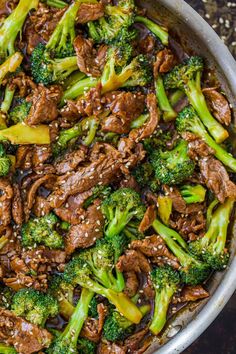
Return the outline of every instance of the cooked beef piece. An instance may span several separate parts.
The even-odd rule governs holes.
[[[86,147],[82,146],[81,145],[80,149],[66,153],[63,157],[58,160],[56,160],[55,164],[54,164],[56,172],[58,175],[62,175],[75,170],[81,162],[85,161],[87,154],[88,150]]]
[[[229,126],[231,122],[231,112],[228,100],[226,99],[224,95],[217,91],[213,88],[207,88],[203,89],[204,96],[206,97],[207,103],[211,111],[216,119],[221,123],[227,125],[225,126]]]
[[[97,350],[97,354],[126,354],[126,351],[121,347],[123,346],[118,345],[118,344],[105,341],[101,341],[99,345]]]
[[[11,220],[11,207],[13,196],[13,189],[8,179],[6,178],[0,178],[0,226],[6,226],[10,224]]]
[[[77,16],[76,21],[79,23],[84,24],[90,21],[94,21],[100,18],[104,15],[104,6],[102,2],[95,4],[91,3],[91,4],[82,3],[80,6]]]
[[[131,242],[130,248],[133,249],[137,250],[141,252],[146,256],[152,259],[150,260],[154,263],[160,264],[158,265],[168,264],[177,269],[178,269],[180,265],[179,266],[178,260],[168,249],[161,237],[157,235],[153,235],[151,236],[146,238],[142,240],[136,240]]]
[[[78,225],[84,219],[85,215],[85,210],[81,208],[79,208],[73,209],[67,202],[64,206],[57,208],[54,209],[54,213],[62,220],[71,224],[72,225]],[[50,202],[48,202],[49,204],[50,206]]]
[[[32,93],[31,92],[37,88],[37,86],[32,80],[32,79],[23,72],[19,72],[18,74],[9,79],[8,83],[11,89],[17,89],[20,97],[25,97]]]
[[[24,210],[26,222],[28,220],[31,210],[33,207],[35,200],[37,192],[40,186],[41,186],[47,182],[51,181],[52,183],[55,179],[55,175],[50,174],[49,175],[45,175],[41,177],[39,174],[39,178],[32,184],[27,192],[27,196],[26,200],[24,204]]]
[[[127,175],[125,178],[120,181],[120,188],[130,188],[136,190],[138,192],[140,192],[140,188],[137,182],[133,176],[131,175]]]
[[[136,271],[131,270],[129,271],[124,272],[125,283],[125,287],[124,292],[127,296],[132,297],[137,293],[139,286],[139,281],[137,276],[135,272]]]
[[[185,214],[189,214],[196,213],[204,209],[204,204],[200,203],[189,204],[187,205],[181,195],[177,187],[172,187],[165,185],[163,187],[166,194],[172,201],[173,209],[180,213]]]
[[[202,157],[206,157],[214,154],[214,150],[207,145],[203,140],[199,138],[195,135],[191,133],[187,132],[182,134],[183,138],[188,141],[188,154],[191,159],[196,160],[197,160]]]
[[[177,231],[186,239],[190,241],[192,241],[196,239],[200,236],[204,234],[206,225],[206,219],[204,215],[203,211],[199,210],[199,211],[189,214],[186,215],[177,213],[172,216],[170,222],[170,226]]]
[[[79,34],[74,41],[74,46],[76,53],[78,66],[81,72],[82,72],[93,77],[100,77],[103,68],[104,60],[103,61],[101,56],[102,54],[104,58],[106,57],[106,53],[107,47],[103,46],[101,46],[97,51],[94,47],[94,43],[91,39],[87,39],[80,35]],[[96,60],[98,56],[99,60]]]
[[[15,223],[19,226],[21,226],[24,220],[24,215],[23,204],[20,191],[19,185],[15,183],[13,186],[13,191],[12,210],[12,217]]]
[[[101,303],[97,305],[98,319],[96,319],[88,317],[85,322],[82,330],[80,336],[86,338],[91,341],[97,343],[98,343],[101,337],[104,323],[106,318],[107,310],[106,306]]]
[[[144,232],[149,229],[153,222],[156,218],[156,210],[155,205],[152,205],[148,207],[142,220],[139,226],[139,230],[140,232]]]
[[[137,143],[148,137],[150,137],[155,131],[158,126],[159,120],[159,113],[157,105],[156,95],[152,93],[147,95],[147,100],[146,104],[149,111],[150,116],[148,120],[142,127],[135,129],[132,130],[129,135],[129,138]]]
[[[146,54],[153,54],[155,47],[156,41],[153,35],[147,34],[146,36],[137,42],[137,49],[139,53]]]
[[[32,163],[33,167],[37,167],[41,166],[50,158],[52,154],[51,147],[48,145],[36,145],[33,150]]]
[[[79,114],[78,108],[76,102],[71,100],[67,100],[66,105],[61,108],[60,113],[62,117],[61,120],[63,124],[66,123],[70,123],[75,121],[79,119],[80,115]]]
[[[215,195],[221,203],[225,203],[224,202],[227,197],[236,198],[236,186],[231,180],[230,182],[229,176],[225,168],[221,162],[217,160],[213,157],[209,156],[200,160],[199,163],[200,170],[206,185]]]
[[[108,144],[95,144],[93,150],[99,148],[98,154],[96,155],[96,159],[90,163],[86,166],[77,168],[78,170],[59,177],[55,185],[55,190],[49,197],[49,199],[53,208],[58,208],[66,201],[69,196],[84,192],[98,185],[106,185],[112,182],[118,175],[120,170],[121,164],[120,153],[114,148]],[[92,151],[90,155],[91,157],[93,155],[93,151]]]
[[[145,341],[144,342],[145,337],[148,332],[148,327],[145,328],[140,330],[134,334],[130,336],[124,341],[124,346],[126,354],[127,353],[135,353],[140,354],[145,352],[148,347],[149,347],[151,342],[151,338],[150,338]]]
[[[65,249],[67,254],[72,254],[76,248],[87,248],[95,244],[96,240],[102,237],[103,235],[104,222],[104,218],[102,213],[100,209],[100,201],[96,200],[92,205],[88,207],[83,219],[80,223],[71,227],[68,234],[66,238],[66,247]]]
[[[120,257],[116,266],[119,271],[124,272],[133,271],[137,273],[144,273],[148,274],[151,270],[150,264],[149,263],[145,256],[138,250],[126,250],[124,255]]]
[[[145,100],[144,96],[140,93],[135,94],[130,92],[123,92],[116,96],[113,102],[111,103],[110,108],[112,115],[107,117],[103,118],[101,125],[102,125],[102,130],[105,131],[113,132],[118,134],[122,134],[130,132],[130,123],[134,120],[140,116],[144,109],[145,104]]]
[[[165,73],[171,70],[175,64],[175,59],[173,54],[170,49],[165,49],[157,53],[156,60],[154,64],[154,77],[157,78],[159,72],[161,73]]]
[[[9,345],[13,345],[18,352],[24,354],[29,354],[37,352],[46,347],[49,347],[53,337],[47,330],[34,325],[20,317],[16,316],[13,312],[2,308],[0,308],[0,340],[5,343]]]
[[[132,140],[129,138],[121,138],[118,144],[118,149],[119,151],[122,155],[122,163],[121,168],[122,172],[125,176],[129,176],[130,174],[130,170],[136,166],[137,164],[143,160],[146,154],[146,152],[143,147],[142,143],[137,144]]]
[[[180,294],[181,295],[176,298],[177,297],[172,298],[174,303],[183,302],[196,301],[200,299],[203,299],[209,297],[209,293],[200,285],[196,285],[198,286],[185,286],[182,290]]]
[[[65,9],[58,10],[58,9],[51,7],[49,12],[48,7],[40,2],[37,10],[31,13],[31,14],[26,22],[25,27],[24,34],[26,39],[27,49],[27,54],[31,54],[34,48],[41,42],[48,41],[51,35],[63,14]]]
[[[77,101],[77,110],[79,114],[83,116],[85,115],[90,116],[94,115],[96,116],[102,113],[103,106],[101,100],[101,84],[99,83],[95,88],[91,88],[82,98]]]
[[[34,213],[36,217],[41,217],[46,215],[50,213],[51,209],[49,201],[45,198],[41,196],[36,196],[33,208],[33,213]]]
[[[32,146],[34,145],[22,145],[18,147],[16,155],[16,168],[18,168],[22,170],[33,168],[34,169],[38,167],[42,167],[43,164],[50,158],[51,154],[51,150],[50,146],[42,145]]]
[[[28,101],[33,102],[28,116],[25,122],[29,125],[35,125],[43,123],[48,123],[54,120],[58,117],[58,112],[57,105],[60,101],[62,96],[62,91],[61,87],[57,85],[53,85],[48,88],[40,84],[34,91],[33,95],[27,98]]]

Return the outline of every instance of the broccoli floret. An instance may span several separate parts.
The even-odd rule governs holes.
[[[75,308],[75,310],[63,332],[57,337],[51,345],[48,351],[49,354],[58,354],[77,353],[77,342],[84,323],[88,315],[89,305],[94,295],[94,292],[83,287],[80,298]]]
[[[31,218],[27,223],[23,224],[21,232],[21,242],[24,247],[32,247],[36,244],[42,244],[52,249],[59,249],[64,247],[64,243],[63,238],[55,229],[56,226],[59,220],[53,213],[47,215],[39,218]]]
[[[105,231],[106,237],[111,238],[116,235],[120,234],[125,227],[131,220],[134,221],[134,220],[141,221],[144,214],[144,206],[138,193],[132,189],[128,188],[120,188],[103,201],[102,206],[102,211],[105,216],[107,220]]]
[[[123,340],[128,336],[134,331],[135,325],[130,321],[123,316],[118,312],[116,310],[112,310],[107,317],[103,327],[103,334],[105,339],[109,341],[119,341]]]
[[[1,143],[0,146],[0,175],[1,177],[5,176],[9,173],[11,165],[11,160],[7,154],[6,154],[4,146]]]
[[[158,191],[160,187],[159,181],[155,178],[155,175],[154,170],[150,162],[146,162],[139,165],[134,169],[132,173],[138,183],[141,187],[148,187],[154,192]]]
[[[193,174],[195,166],[195,163],[189,158],[188,153],[188,145],[186,141],[180,140],[177,145],[173,150],[167,151],[163,151],[161,148],[153,152],[150,157],[150,161],[155,171],[155,175],[158,180],[163,184],[171,185],[174,184],[179,184],[185,180]]]
[[[46,322],[49,317],[55,317],[58,313],[58,304],[57,300],[50,295],[49,294],[45,294],[39,291],[29,288],[31,289],[21,289],[14,295],[12,303],[11,309],[16,315],[24,318],[30,322],[34,324],[39,326],[44,327]]]
[[[4,21],[0,29],[0,58],[3,60],[15,53],[15,41],[18,35],[21,31],[23,27],[26,17],[30,10],[37,8],[39,1],[37,0],[27,1],[29,0],[20,0],[16,7],[11,13]]]
[[[88,146],[92,143],[95,137],[98,127],[99,123],[97,118],[93,116],[84,119],[78,123],[76,123],[73,127],[66,130],[64,130],[60,131],[59,136],[57,140],[54,144],[53,147],[53,151],[54,155],[59,155],[62,151],[66,149],[69,143],[72,139],[75,139],[83,136],[83,137],[82,141],[83,145]]]
[[[132,40],[136,37],[137,33],[136,29],[130,29],[130,27],[134,21],[135,9],[134,0],[119,0],[115,7],[110,5],[105,6],[105,15],[101,18],[96,21],[90,21],[88,24],[88,29],[90,37],[96,42],[100,43],[103,42],[110,44],[115,42],[119,42],[123,44]]]
[[[6,59],[0,66],[0,85],[7,74],[14,73],[21,64],[23,57],[21,53],[17,52],[16,52]]]
[[[50,144],[50,138],[49,127],[46,125],[40,125],[32,127],[29,126],[23,123],[19,123],[17,124],[12,126],[8,128],[1,130],[0,131],[0,141],[9,141],[13,144],[23,144],[21,145],[38,144],[42,145],[45,144]]]
[[[63,275],[55,275],[51,278],[48,293],[54,297],[58,300],[59,308],[59,312],[64,318],[69,319],[72,315],[74,311],[73,300],[74,287],[72,287],[69,283],[65,281]]]
[[[36,83],[43,83],[45,86],[54,82],[60,82],[67,78],[73,71],[78,70],[77,60],[77,56],[73,56],[62,58],[51,58],[45,47],[41,42],[34,50],[31,56],[31,69],[33,78]]]
[[[86,209],[92,204],[94,200],[98,198],[103,200],[105,198],[109,196],[111,192],[111,187],[107,186],[97,186],[93,188],[92,192],[93,194],[88,198],[87,198],[83,204],[83,208]]]
[[[201,57],[195,57],[191,57],[182,64],[175,67],[170,73],[166,74],[164,81],[165,87],[168,89],[175,89],[177,88],[183,90],[187,96],[191,104],[197,112],[203,123],[207,128],[212,136],[213,136],[217,143],[224,141],[229,135],[227,131],[221,125],[218,121],[216,121],[209,111],[207,106],[206,101],[201,89],[201,74],[203,70],[203,61]]]
[[[85,338],[79,338],[77,344],[78,354],[96,354],[96,344],[93,342]]]
[[[88,316],[95,319],[98,319],[99,316],[97,308],[98,304],[98,300],[97,300],[96,296],[94,296],[90,303],[89,309]]]
[[[171,141],[173,136],[172,132],[168,130],[169,131],[162,132],[161,130],[157,130],[152,136],[153,137],[146,138],[143,143],[144,145],[145,150],[149,153],[147,154],[152,154],[153,151],[157,149],[163,148],[166,149],[167,143]]]
[[[180,191],[181,195],[186,203],[188,204],[195,203],[200,203],[204,202],[206,194],[206,189],[201,185],[184,185],[180,187]]]
[[[225,150],[211,138],[201,121],[193,107],[189,106],[183,109],[178,115],[176,121],[176,126],[177,130],[181,133],[187,131],[191,132],[204,140],[204,142],[214,150],[214,154],[221,162],[227,166],[236,173],[236,159],[229,153]]]
[[[100,276],[103,276],[105,274],[104,267],[105,263],[109,269],[106,258],[103,264],[103,258],[98,253],[94,254],[94,257],[88,255],[87,252],[88,258],[84,252],[80,255],[75,257],[66,265],[65,270],[65,280],[74,286],[79,285],[85,288],[89,289],[102,296],[107,298],[117,309],[121,314],[134,323],[139,323],[142,317],[142,315],[138,308],[133,303],[124,293],[117,291],[103,285],[103,284],[107,283],[107,284],[111,283],[111,279],[100,279]],[[110,268],[114,267],[110,259]],[[102,267],[99,275],[99,268],[97,267]],[[115,278],[113,275],[112,283]],[[92,252],[90,248],[90,252]]]
[[[11,307],[13,297],[15,293],[11,288],[3,285],[1,285],[0,288],[0,307],[8,309]]]
[[[171,105],[167,96],[164,86],[162,76],[159,74],[157,78],[155,80],[155,85],[156,95],[158,102],[160,108],[163,113],[163,120],[166,122],[170,121],[176,118],[177,114]]]
[[[124,231],[123,233],[115,235],[114,235],[110,238],[106,237],[107,242],[110,243],[113,249],[114,260],[114,264],[116,264],[119,258],[127,247],[129,243],[129,239],[126,235]]]
[[[139,227],[140,221],[138,221],[134,220],[134,221],[129,222],[125,227],[122,232],[122,234],[124,234],[127,240],[128,244],[135,240],[140,240],[144,238],[146,236],[141,232],[139,231]]]
[[[152,224],[155,231],[160,235],[172,252],[178,259],[181,266],[180,272],[182,280],[185,284],[196,285],[202,283],[206,279],[210,272],[210,268],[208,264],[199,260],[192,255],[189,251],[187,246],[185,242],[179,234],[175,231],[171,229],[163,224],[157,219]]]
[[[151,273],[151,278],[153,286],[155,290],[155,304],[153,317],[149,329],[154,335],[158,335],[161,331],[165,325],[167,320],[167,314],[168,310],[172,297],[177,290],[180,283],[180,277],[177,271],[173,270],[170,266],[166,266],[160,267],[154,269]]]
[[[41,0],[41,2],[43,2],[47,4],[48,6],[58,8],[60,9],[66,7],[68,4],[65,2],[61,0]]]
[[[9,116],[12,121],[16,124],[25,120],[29,113],[32,103],[28,102],[24,99],[19,99],[15,107],[10,111]]]
[[[161,40],[162,44],[167,46],[168,44],[168,40],[169,36],[166,28],[160,26],[149,19],[145,17],[141,16],[136,16],[135,18],[135,22],[144,24],[153,34]]]
[[[14,349],[15,348],[2,343],[0,343],[0,353],[3,354],[17,354],[17,351]]]
[[[217,270],[223,270],[227,266],[229,258],[229,253],[226,247],[227,235],[227,231],[230,220],[230,216],[234,205],[234,200],[228,198],[225,203],[220,205],[213,214],[207,231],[204,236],[200,239],[190,243],[189,247],[192,253],[202,258],[212,269]]]

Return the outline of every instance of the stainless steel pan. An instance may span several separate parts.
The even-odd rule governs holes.
[[[183,0],[139,0],[137,4],[147,9],[149,17],[155,20],[166,24],[172,33],[180,39],[182,45],[188,52],[202,55],[207,61],[209,67],[214,71],[229,99],[234,113],[234,118],[236,118],[236,63],[226,46],[208,24]],[[231,240],[231,260],[228,268],[222,273],[215,273],[206,285],[211,295],[211,299],[202,301],[198,306],[191,305],[183,310],[170,320],[169,325],[161,339],[155,340],[146,353],[171,354],[180,353],[199,337],[202,332],[208,327],[221,311],[235,290],[236,288],[236,261],[235,257],[236,249],[236,222],[234,222],[230,229]]]

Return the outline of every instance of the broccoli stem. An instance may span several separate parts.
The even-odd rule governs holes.
[[[89,89],[95,87],[99,81],[100,80],[90,77],[79,81],[75,84],[66,90],[65,91],[61,101],[61,105],[63,105],[64,104],[66,100],[73,99],[75,99],[80,96],[87,92]]]
[[[12,90],[10,87],[10,85],[7,85],[5,90],[5,94],[4,99],[2,102],[1,106],[1,110],[3,113],[7,113],[9,110],[11,106],[14,96],[15,91],[14,87]]]
[[[156,95],[161,111],[163,111],[164,112],[163,117],[164,121],[167,122],[172,120],[176,118],[177,114],[173,108],[172,107],[166,94],[163,82],[161,75],[158,75],[157,79],[155,79],[155,85]]]
[[[65,2],[61,0],[47,0],[42,2],[46,2],[48,6],[54,7],[57,8],[61,8],[59,9],[66,7],[68,4]]]
[[[149,19],[145,17],[141,16],[136,16],[135,18],[135,22],[144,24],[151,32],[161,40],[162,44],[167,46],[168,44],[168,37],[169,37],[168,33],[165,28],[160,26]]]
[[[207,223],[207,228],[209,228],[212,218],[213,214],[213,210],[218,203],[219,205],[219,203],[218,199],[214,199],[211,203],[207,209],[207,215],[206,220],[207,218],[206,225]]]
[[[23,144],[21,145],[28,144],[50,144],[50,140],[49,127],[45,125],[40,125],[33,127],[28,126],[23,123],[19,123],[17,124],[12,126],[6,129],[1,130],[0,133],[0,141],[4,141],[8,140],[13,144]]]
[[[132,218],[133,216],[133,214],[123,210],[122,211],[118,210],[117,210],[114,216],[114,217],[109,224],[107,228],[105,233],[108,238],[111,238],[120,233],[125,227]]]
[[[165,288],[159,291],[156,291],[155,300],[155,307],[153,317],[151,324],[149,328],[154,335],[158,335],[166,324],[167,317],[166,315],[169,307],[170,301],[175,292],[173,287],[167,286]]]
[[[54,70],[53,81],[57,81],[58,79],[63,80],[63,79],[68,77],[70,74],[78,69],[77,61],[77,57],[75,56],[71,56],[73,57],[69,57],[61,59],[55,59],[54,62]]]
[[[0,65],[0,85],[7,74],[15,72],[20,65],[23,59],[23,57],[21,53],[17,52],[13,54],[12,54],[4,63]]]
[[[86,136],[84,140],[83,138],[83,145],[88,146],[92,143],[96,135],[97,130],[99,125],[99,120],[92,116],[87,119],[86,119],[81,122],[82,130],[88,130],[88,134]]]
[[[34,9],[38,7],[39,0],[33,0],[29,1],[25,0],[20,0],[16,8],[12,12],[4,21],[2,26],[0,29],[0,56],[4,56],[2,57],[5,58],[14,54],[15,50],[14,46],[16,38],[18,34],[22,28],[27,15],[31,9]]]
[[[95,293],[90,290],[83,288],[81,294],[80,298],[75,308],[75,310],[70,319],[70,320],[62,334],[59,336],[57,340],[63,340],[63,342],[67,342],[68,343],[68,347],[70,347],[71,343],[75,344],[72,346],[76,347],[77,341],[77,340],[82,329],[83,325],[85,321],[88,316],[89,306],[92,299]]]
[[[11,347],[2,343],[0,343],[0,353],[3,354],[17,354],[17,351],[13,348],[15,347]]]
[[[59,301],[59,313],[64,317],[67,319],[69,319],[71,317],[75,310],[75,308],[62,294],[59,298],[58,303]]]
[[[220,123],[216,121],[209,111],[207,106],[206,101],[201,89],[201,73],[199,72],[195,75],[197,75],[196,80],[190,80],[185,91],[188,98],[191,104],[197,112],[203,123],[207,128],[217,143],[223,142],[228,136],[228,132],[224,129]]]
[[[177,90],[171,94],[169,98],[169,101],[172,107],[173,107],[185,96],[184,92],[180,90]]]
[[[131,122],[130,127],[132,129],[136,129],[142,127],[146,122],[149,119],[150,115],[148,114],[143,114],[141,115],[136,119]]]

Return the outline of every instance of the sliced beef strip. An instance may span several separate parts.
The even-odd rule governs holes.
[[[203,89],[204,96],[206,97],[207,103],[211,111],[216,119],[221,123],[227,125],[225,126],[229,126],[231,122],[231,112],[230,108],[229,103],[225,97],[225,96],[213,88],[207,88]]]
[[[17,150],[16,157],[16,168],[18,168],[22,170],[33,168],[34,169],[38,167],[42,167],[43,164],[50,158],[51,154],[51,150],[50,146],[42,145],[32,146],[34,145],[25,145],[23,146],[19,146]]]
[[[206,225],[206,219],[204,215],[203,211],[199,210],[198,212],[192,213],[189,215],[187,215],[176,213],[176,215],[172,215],[170,222],[170,226],[177,231],[186,239],[190,241],[194,241],[195,240],[204,234]]]
[[[105,58],[106,54],[106,50],[104,50],[105,46],[101,46],[102,50],[99,54],[99,49],[98,51],[94,48],[94,44],[92,40],[84,38],[81,34],[75,38],[74,43],[74,47],[76,52],[77,58],[77,63],[80,70],[82,72],[93,77],[100,77],[102,68],[98,65],[102,63],[101,59],[101,55],[102,53]],[[97,56],[99,56],[100,60],[101,61],[97,60]]]
[[[26,119],[26,123],[29,125],[35,125],[43,123],[48,123],[58,118],[58,111],[57,106],[61,99],[62,95],[62,91],[61,87],[57,85],[53,85],[48,88],[40,84],[34,91],[33,95],[27,98],[28,101],[33,103],[32,104],[28,117]]]
[[[118,345],[119,344],[108,342],[103,340],[99,345],[97,350],[97,354],[126,354],[126,350],[123,349],[122,346]]]
[[[37,352],[44,348],[48,348],[52,340],[52,335],[45,329],[39,327],[27,321],[22,318],[17,316],[12,312],[6,309],[0,308],[0,340],[9,345],[13,345],[18,352],[24,354],[29,354]]]
[[[52,154],[51,147],[48,145],[36,145],[33,150],[32,163],[33,167],[39,167],[43,165],[51,156]]]
[[[30,94],[31,94],[31,92],[37,88],[37,86],[32,80],[29,76],[27,76],[23,71],[21,72],[20,72],[15,76],[11,78],[8,80],[8,84],[12,90],[15,89],[17,89],[20,97],[25,97]]]
[[[84,24],[90,21],[94,21],[104,16],[104,4],[101,2],[100,2],[96,4],[83,3],[81,4],[77,14],[76,20],[78,24],[79,23]]]
[[[145,336],[146,336],[149,330],[148,327],[144,327],[146,328],[140,330],[127,338],[124,342],[124,348],[126,353],[135,353],[139,354],[144,353],[151,343],[151,337],[150,337],[145,340]]]
[[[103,230],[105,221],[102,213],[100,209],[100,201],[96,200],[93,204],[89,206],[83,220],[77,225],[71,226],[70,230],[66,237],[65,248],[67,254],[72,254],[76,248],[87,248],[95,244],[96,240],[103,236]]]
[[[144,255],[138,250],[126,250],[124,255],[121,256],[118,261],[116,265],[117,269],[122,272],[133,271],[137,273],[144,273],[148,274],[151,270],[151,267],[148,261]]]
[[[135,272],[136,271],[131,270],[131,271],[124,272],[125,283],[125,287],[124,292],[127,296],[131,298],[132,297],[137,293],[139,286],[139,281],[137,276]]]
[[[84,96],[78,100],[76,105],[78,113],[83,116],[90,116],[94,115],[96,116],[102,113],[103,107],[103,105],[101,101],[101,85],[99,82],[95,88],[91,88]]]
[[[13,187],[13,191],[12,210],[12,217],[15,223],[19,226],[21,226],[24,220],[24,216],[23,203],[21,196],[20,189],[18,184],[14,184]]]
[[[171,51],[170,49],[165,49],[157,53],[156,60],[154,64],[154,77],[157,78],[159,73],[165,73],[169,71],[174,67],[175,63],[175,59],[174,55]]]
[[[86,147],[82,146],[81,145],[80,149],[69,152],[64,155],[62,159],[57,160],[54,165],[55,167],[56,172],[58,175],[62,175],[75,170],[79,164],[85,160],[87,156],[88,149]]]
[[[146,54],[153,54],[155,47],[156,41],[153,35],[147,34],[146,36],[137,42],[137,47],[138,45],[137,51],[138,49],[139,53]]]
[[[204,209],[204,204],[200,203],[186,204],[179,191],[177,187],[172,187],[165,185],[163,187],[165,193],[172,201],[173,209],[180,213],[185,214],[189,214],[196,213]]]
[[[139,193],[140,192],[140,188],[139,185],[134,177],[135,176],[129,175],[128,175],[123,179],[121,180],[119,185],[121,189],[122,188],[129,188],[133,189]]]
[[[0,226],[6,226],[10,224],[11,220],[11,208],[13,196],[13,189],[8,179],[4,178],[0,178]]]
[[[36,196],[33,208],[33,213],[34,213],[36,217],[41,217],[49,214],[51,210],[50,204],[47,199],[41,196]]]
[[[214,154],[214,150],[207,145],[203,140],[199,138],[195,135],[191,133],[187,132],[186,132],[182,134],[182,136],[188,143],[188,154],[191,159],[196,160],[197,160],[202,157],[206,157]]]
[[[147,103],[146,101],[147,106],[150,116],[148,120],[142,127],[135,129],[132,130],[129,135],[129,138],[137,143],[148,137],[150,137],[155,131],[158,126],[159,120],[159,113],[157,105],[156,95],[153,93],[151,93],[147,95]]]
[[[174,302],[187,302],[191,301],[191,302],[195,301],[209,297],[209,293],[200,285],[196,285],[198,286],[185,286],[182,290],[179,297],[178,296],[176,300],[174,297]]]
[[[156,209],[155,205],[152,205],[148,207],[141,222],[139,226],[139,230],[140,232],[144,232],[148,230],[151,226],[153,222],[156,218]]]
[[[106,318],[107,310],[106,306],[101,303],[97,305],[98,319],[90,318],[88,317],[85,322],[82,330],[80,336],[85,338],[93,342],[98,343],[101,337],[104,323]]]
[[[56,208],[54,209],[54,213],[62,220],[72,225],[77,225],[79,224],[84,220],[85,216],[86,213],[84,209],[80,208],[73,209],[69,203],[66,203],[65,206],[59,207],[61,208]],[[76,228],[72,229],[72,230],[76,230]]]
[[[177,269],[180,267],[178,260],[168,249],[161,237],[157,235],[153,235],[151,236],[146,238],[142,240],[136,240],[131,242],[130,248],[141,252],[146,256],[150,258],[152,262],[159,264],[159,265],[168,264]]]
[[[66,201],[69,196],[87,191],[95,186],[100,185],[106,185],[111,183],[119,174],[120,169],[121,165],[121,154],[114,148],[108,144],[95,144],[93,150],[99,150],[95,160],[83,167],[79,167],[77,171],[69,173],[58,178],[56,183],[54,192],[49,196],[49,199],[53,208],[57,208],[61,206]],[[93,151],[92,151],[90,156],[93,156]]]
[[[225,168],[222,163],[211,156],[203,158],[199,161],[200,170],[206,185],[215,195],[221,203],[224,203],[225,199],[228,197],[235,199],[236,197],[236,186],[231,180],[230,182],[229,176]]]

